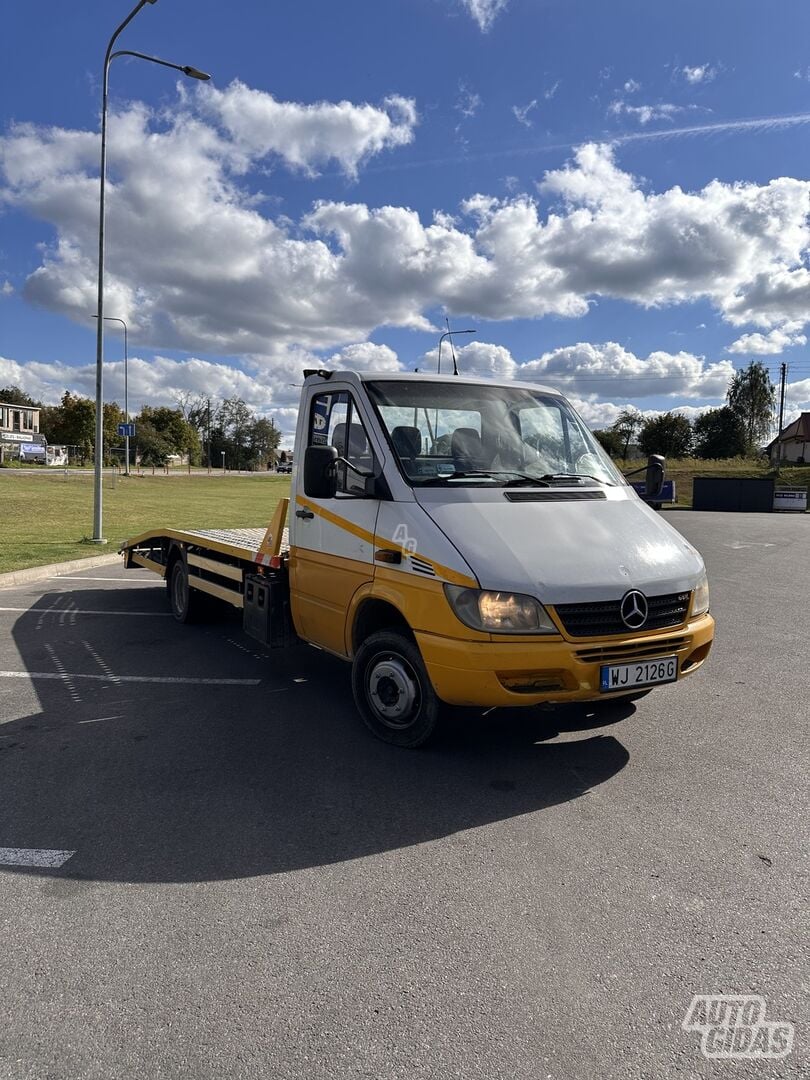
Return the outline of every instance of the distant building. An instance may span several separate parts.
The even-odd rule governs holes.
[[[42,446],[41,455],[44,462],[45,444],[39,433],[40,408],[25,406],[0,401],[0,461],[4,457],[18,458],[24,455],[29,460],[40,456],[39,451],[33,453],[33,447],[27,444],[34,444],[38,447]],[[28,452],[20,452],[23,445]]]
[[[765,449],[772,462],[780,461],[784,462],[805,463],[810,462],[810,412],[803,412],[798,419],[789,425]]]

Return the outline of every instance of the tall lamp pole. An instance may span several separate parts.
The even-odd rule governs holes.
[[[122,319],[115,317],[103,316],[104,321],[114,321],[120,323],[124,329],[124,366],[125,384],[124,388],[125,414],[126,425],[129,426],[128,398],[128,332],[127,323]],[[125,475],[130,476],[130,457],[129,434],[125,435],[125,452],[126,456]],[[94,318],[98,318],[97,314]]]
[[[441,374],[441,360],[442,344],[445,338],[450,338],[451,348],[452,346],[452,337],[456,335],[467,334],[476,334],[476,329],[466,329],[455,331],[450,331],[449,329],[441,335],[439,341],[439,347],[437,373]],[[453,374],[458,375],[455,353],[453,353]]]
[[[108,44],[104,59],[102,89],[101,142],[100,173],[98,271],[96,366],[96,413],[94,467],[94,510],[92,543],[104,543],[102,524],[103,408],[103,325],[105,318],[103,311],[104,288],[106,143],[109,68],[112,60],[119,56],[131,56],[179,71],[189,77],[205,81],[211,76],[190,66],[178,65],[146,54],[125,50],[113,52],[113,46],[121,33],[147,3],[154,4],[157,0],[140,0],[114,32]]]

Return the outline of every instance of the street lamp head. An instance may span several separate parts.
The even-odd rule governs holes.
[[[202,81],[209,81],[212,76],[191,66],[183,66],[182,69],[183,73],[187,76]],[[155,0],[151,0],[151,2],[155,2]]]

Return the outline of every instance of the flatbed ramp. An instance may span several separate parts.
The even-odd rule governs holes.
[[[289,500],[281,499],[269,527],[252,528],[182,529],[167,527],[150,530],[126,541],[121,547],[127,566],[140,565],[165,577],[176,552],[183,553],[191,586],[235,602],[234,592],[242,593],[244,575],[254,570],[278,565],[277,560],[289,552],[289,531],[284,526]]]

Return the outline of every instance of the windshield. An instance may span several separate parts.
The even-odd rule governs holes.
[[[624,484],[624,480],[570,405],[558,395],[517,387],[451,381],[368,381],[364,384],[378,412],[405,477],[415,486],[472,484],[607,485]]]

